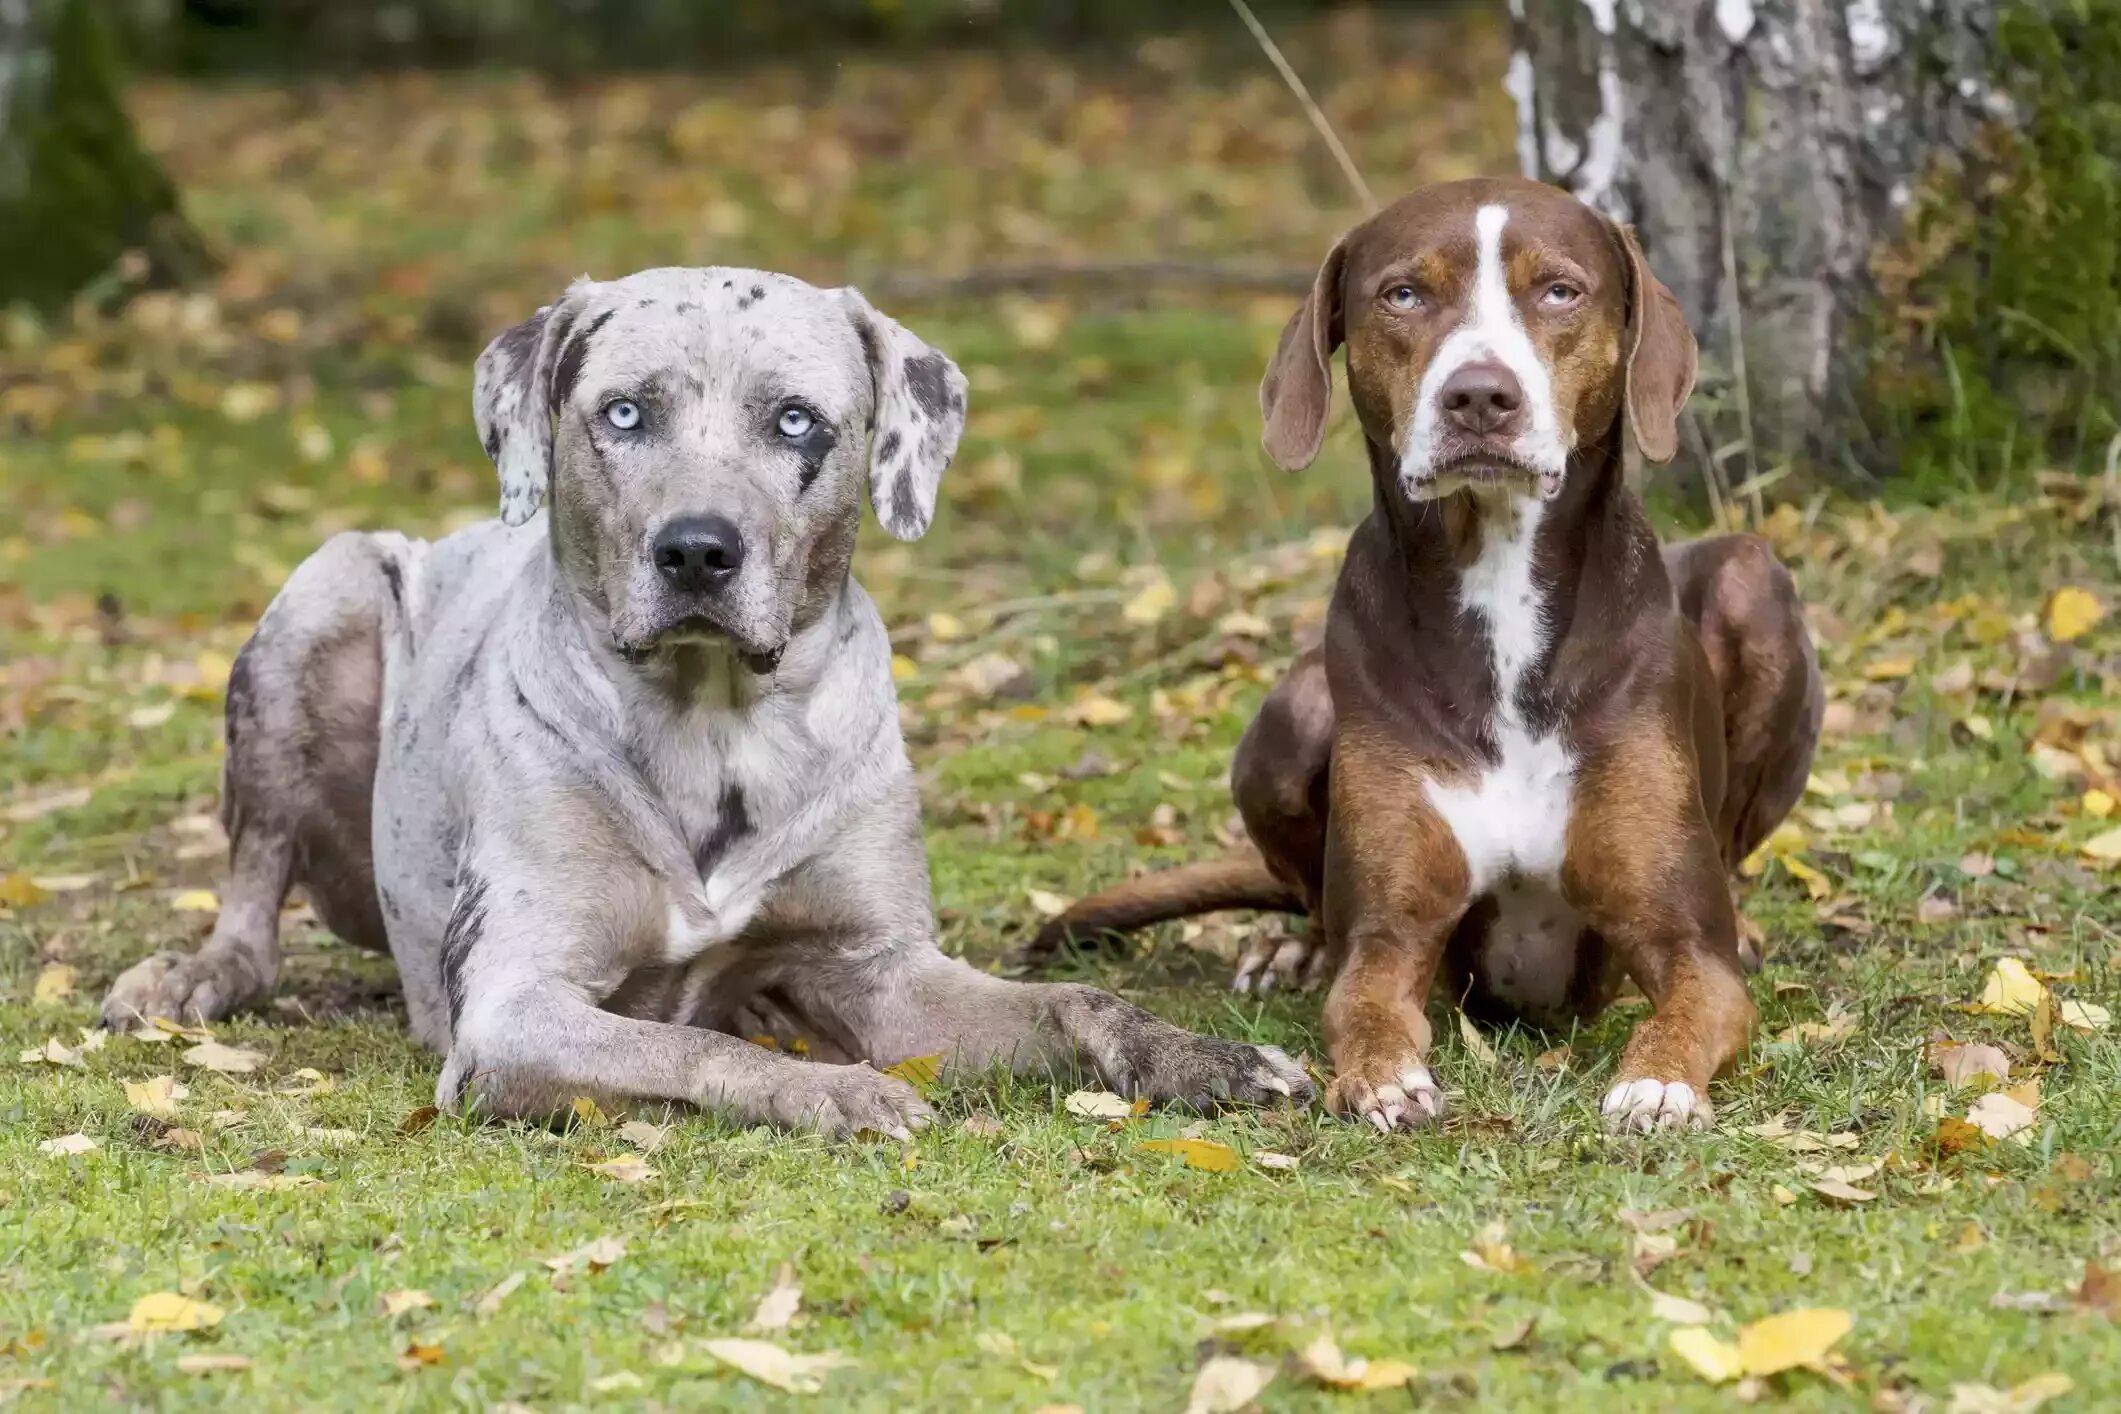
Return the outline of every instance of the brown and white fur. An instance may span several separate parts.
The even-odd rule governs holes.
[[[1743,1050],[1754,1020],[1728,875],[1801,795],[1824,706],[1818,669],[1789,575],[1757,537],[1724,536],[1661,549],[1622,471],[1623,428],[1651,462],[1672,457],[1696,351],[1675,299],[1649,272],[1632,235],[1558,189],[1519,180],[1477,180],[1421,189],[1359,226],[1336,244],[1283,336],[1261,387],[1267,451],[1292,470],[1316,457],[1330,408],[1330,356],[1342,344],[1375,489],[1374,510],[1354,534],[1319,649],[1302,656],[1267,699],[1236,753],[1232,786],[1257,853],[1144,877],[1083,901],[1044,929],[1027,952],[1048,956],[1068,939],[1225,906],[1282,907],[1314,915],[1317,937],[1247,958],[1239,983],[1331,976],[1323,1021],[1336,1072],[1328,1105],[1387,1130],[1442,1114],[1425,1009],[1439,976],[1474,1015],[1552,1024],[1597,1012],[1629,976],[1655,1005],[1633,1034],[1600,1109],[1615,1128],[1706,1123],[1708,1082]]]

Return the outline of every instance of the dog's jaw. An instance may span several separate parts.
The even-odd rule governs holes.
[[[1520,482],[1547,501],[1560,493],[1570,450],[1556,405],[1551,372],[1533,345],[1511,297],[1501,246],[1510,211],[1504,205],[1483,205],[1475,214],[1478,265],[1465,319],[1442,342],[1422,376],[1400,452],[1399,478],[1402,492],[1413,502],[1439,499],[1475,484],[1498,484],[1514,489]],[[1505,446],[1467,446],[1444,425],[1442,402],[1443,385],[1465,364],[1484,358],[1499,360],[1512,371],[1523,389],[1530,426]]]

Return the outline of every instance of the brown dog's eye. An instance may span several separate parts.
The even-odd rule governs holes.
[[[1420,307],[1422,303],[1421,295],[1410,285],[1400,285],[1389,290],[1386,295],[1386,302],[1396,309],[1406,311]]]
[[[1548,306],[1561,307],[1574,303],[1582,294],[1573,286],[1563,282],[1554,282],[1547,287],[1542,297],[1542,302]]]

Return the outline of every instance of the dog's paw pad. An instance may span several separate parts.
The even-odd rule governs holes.
[[[1709,1100],[1687,1083],[1643,1078],[1614,1085],[1601,1103],[1601,1114],[1607,1129],[1617,1133],[1647,1133],[1656,1129],[1706,1129],[1713,1119]]]

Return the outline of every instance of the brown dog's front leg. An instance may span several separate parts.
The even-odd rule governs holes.
[[[1653,746],[1619,754],[1606,770],[1590,775],[1571,825],[1564,884],[1569,897],[1615,949],[1622,967],[1653,1004],[1653,1014],[1638,1025],[1624,1052],[1616,1081],[1600,1105],[1608,1127],[1620,1130],[1707,1126],[1713,1116],[1706,1087],[1746,1049],[1757,1014],[1744,982],[1735,912],[1717,844],[1676,747]]]
[[[1427,1064],[1433,1037],[1424,1010],[1451,934],[1468,905],[1469,876],[1462,849],[1422,794],[1419,775],[1410,773],[1403,762],[1358,751],[1344,751],[1332,787],[1322,923],[1329,951],[1344,957],[1324,1007],[1323,1026],[1336,1075],[1327,1092],[1327,1107],[1344,1118],[1367,1120],[1383,1132],[1435,1122],[1444,1113],[1444,1098]]]

